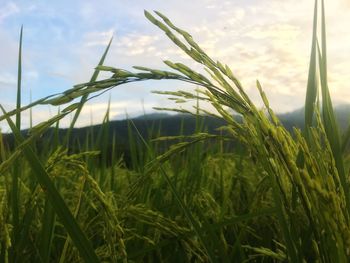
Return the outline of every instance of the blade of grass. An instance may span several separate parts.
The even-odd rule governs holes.
[[[81,257],[87,262],[100,262],[91,244],[81,229],[79,225],[68,208],[63,199],[57,190],[46,171],[38,157],[33,151],[30,146],[25,146],[24,150],[24,154],[36,175],[38,181],[44,190],[48,197],[57,215],[58,215],[76,247],[80,253]],[[23,138],[20,132],[10,118],[8,116],[7,121],[15,137],[18,142],[22,142]],[[3,112],[6,116],[6,110],[0,105]]]
[[[50,201],[47,197],[45,201],[43,218],[42,219],[43,224],[40,235],[41,237],[39,248],[39,252],[43,263],[47,263],[50,262],[50,255],[52,246],[52,242],[54,234],[55,225],[56,217],[54,210]]]
[[[19,204],[20,195],[18,186],[19,182],[18,182],[20,175],[19,162],[17,159],[14,164],[14,168],[12,182],[12,196],[11,194],[12,202],[12,211],[13,225],[14,229],[13,232],[14,236],[13,241],[15,247],[18,240],[18,236],[20,231],[19,228],[19,216],[20,218],[19,212],[20,202]],[[20,32],[19,50],[18,55],[18,62],[17,85],[17,97],[16,108],[18,111],[21,107],[21,87],[22,65],[22,45],[23,27],[22,25]],[[17,111],[16,116],[16,126],[18,130],[21,130],[21,112]],[[14,261],[16,261],[16,255],[15,252],[12,256]]]
[[[64,140],[64,145],[68,145],[70,136],[76,122],[79,116],[84,105],[88,98],[88,94],[86,94],[81,97],[79,106],[76,111],[72,120],[70,124],[70,126],[67,132],[67,134]],[[90,82],[94,82],[96,81],[100,71],[98,67],[98,66],[102,66],[108,53],[110,47],[113,39],[113,37],[112,37],[109,42],[92,76],[90,80]]]
[[[309,136],[309,128],[312,127],[314,113],[314,109],[316,100],[318,87],[316,75],[316,55],[317,49],[316,45],[317,39],[317,7],[318,1],[316,0],[314,8],[313,29],[312,40],[311,51],[308,76],[306,96],[305,103],[305,132],[307,141]]]
[[[336,164],[338,171],[342,187],[343,187],[346,198],[347,208],[350,212],[350,196],[348,183],[346,177],[344,165],[342,155],[340,139],[339,130],[336,120],[334,112],[328,86],[327,67],[327,56],[326,35],[325,12],[324,4],[324,0],[322,0],[322,14],[321,19],[322,23],[321,34],[321,43],[322,53],[318,45],[319,69],[321,82],[322,100],[322,109],[323,121],[328,141],[329,141]]]
[[[159,167],[162,174],[170,188],[172,193],[174,196],[176,201],[181,209],[184,213],[189,222],[193,228],[194,231],[198,237],[204,248],[207,253],[208,258],[210,262],[217,262],[213,252],[210,250],[209,246],[202,229],[197,221],[193,216],[191,212],[187,207],[183,200],[182,200],[175,187],[168,175],[162,164],[159,161]],[[153,155],[153,152],[149,145],[145,140],[138,130],[136,126],[132,120],[131,123],[136,131],[142,142],[145,146],[150,154]],[[152,157],[156,160],[156,158]]]
[[[20,258],[24,262],[23,258],[28,250],[32,243],[29,244],[28,241],[30,238],[31,232],[30,230],[38,208],[38,204],[35,202],[36,196],[38,192],[37,182],[34,183],[37,183],[33,186],[32,190],[31,195],[26,201],[24,214],[21,221],[20,230],[21,231],[19,240],[16,247],[16,253],[19,259]]]
[[[341,149],[343,154],[344,154],[347,148],[350,138],[350,125],[349,125],[346,131],[343,135]]]
[[[30,126],[29,125],[30,130],[31,130],[33,126],[33,119],[32,106],[29,110],[29,114],[30,120],[29,118]],[[32,103],[32,90],[30,90],[30,103]]]
[[[20,35],[19,52],[18,63],[17,88],[17,99],[16,108],[18,111],[21,107],[21,85],[22,67],[22,45],[23,29],[23,25],[21,28]],[[21,121],[21,114],[22,113],[18,112],[16,114],[16,126],[20,131]]]
[[[109,120],[110,113],[110,109],[111,97],[109,97],[109,99],[106,112],[104,117],[98,138],[97,148],[98,148],[101,154],[101,165],[99,175],[99,179],[98,181],[100,186],[104,185],[105,181],[106,181],[107,161],[107,156],[109,155],[108,151],[109,141],[109,130],[110,118]]]

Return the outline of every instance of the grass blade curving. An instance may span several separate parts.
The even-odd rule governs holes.
[[[59,217],[73,242],[79,251],[82,258],[87,262],[95,263],[96,262],[100,262],[91,244],[85,235],[82,231],[79,225],[73,216],[59,193],[51,180],[49,176],[38,157],[33,151],[29,145],[24,146],[24,154],[31,166],[36,176],[38,181],[50,200],[52,206],[56,213]],[[17,142],[22,142],[23,138],[20,132],[12,121],[8,116],[7,121],[15,137]],[[0,105],[4,115],[6,115],[6,112],[2,106]]]

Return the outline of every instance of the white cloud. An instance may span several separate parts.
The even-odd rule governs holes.
[[[95,32],[89,32],[85,34],[84,38],[85,46],[89,47],[100,46],[107,46],[111,38],[114,34],[114,29],[112,28],[108,30],[103,32],[99,32],[93,31]]]
[[[39,72],[38,72],[34,70],[26,70],[24,73],[24,75],[25,79],[30,80],[37,80],[39,77]]]
[[[121,52],[125,55],[128,56],[132,56],[144,54],[148,51],[152,51],[155,49],[155,45],[157,45],[159,38],[158,36],[147,35],[143,35],[135,33],[131,33],[116,39],[116,47],[120,48]],[[128,51],[125,53],[123,52]]]
[[[1,73],[0,74],[0,90],[8,89],[12,87],[16,87],[15,86],[17,82],[17,80],[15,76],[15,75],[12,74],[8,72],[3,72]]]
[[[258,26],[253,28],[244,35],[254,39],[265,39],[269,38],[271,40],[283,40],[284,42],[291,41],[295,41],[298,36],[300,33],[300,28],[289,24],[274,24],[270,25]]]
[[[8,17],[9,17],[20,12],[20,10],[18,6],[13,2],[9,2],[4,5],[4,6],[0,8],[0,23]]]
[[[228,1],[209,0],[177,1],[146,1],[136,0],[112,2],[107,0],[102,3],[79,2],[71,8],[78,9],[57,11],[51,5],[44,12],[39,4],[32,8],[25,8],[21,5],[16,6],[12,1],[0,8],[0,37],[1,58],[0,63],[0,83],[16,80],[16,61],[18,49],[18,34],[10,34],[5,26],[5,17],[20,12],[34,12],[39,15],[44,14],[46,21],[53,21],[42,27],[55,35],[60,35],[62,40],[58,46],[36,47],[36,55],[27,68],[27,79],[41,81],[42,76],[51,72],[70,83],[86,82],[90,77],[111,36],[115,32],[113,43],[105,64],[121,68],[129,69],[134,65],[141,65],[154,68],[166,68],[161,60],[169,59],[175,62],[183,62],[200,71],[201,66],[191,62],[185,53],[177,47],[158,29],[144,18],[142,9],[159,10],[170,18],[172,22],[190,33],[201,47],[211,56],[230,66],[232,70],[242,82],[249,94],[256,102],[261,103],[254,82],[259,79],[270,99],[270,103],[276,111],[288,111],[302,105],[304,100],[310,49],[313,9],[313,1],[301,0],[297,2],[290,0]],[[349,81],[350,56],[349,47],[350,40],[348,6],[346,0],[326,2],[329,66],[329,80],[333,100],[350,102],[350,95],[347,88]],[[151,82],[143,83],[136,89],[117,87],[115,99],[125,105],[114,106],[114,113],[124,115],[125,109],[129,112],[142,110],[140,99],[145,98],[152,106],[164,105],[164,101],[149,93],[150,87],[164,90],[178,85],[164,81],[157,83]],[[30,27],[25,31],[24,54],[33,54],[30,44],[26,44],[27,35],[32,31]],[[47,73],[39,70],[40,60],[51,60],[45,63]],[[101,117],[104,110],[95,107],[93,112]],[[75,36],[67,39],[65,28],[69,25],[69,32]],[[76,18],[67,18],[73,14],[78,14],[76,23],[71,23]],[[51,17],[46,14],[50,11],[55,11]],[[98,101],[106,107],[108,97],[105,102]],[[180,88],[191,89],[181,84]],[[42,30],[43,36],[48,33]],[[88,117],[90,112],[84,112]]]

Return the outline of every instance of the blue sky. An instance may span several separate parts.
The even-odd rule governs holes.
[[[22,24],[24,25],[23,56],[23,104],[28,104],[30,90],[34,99],[69,89],[72,85],[88,81],[109,39],[113,35],[114,39],[110,52],[105,64],[128,69],[135,65],[165,68],[161,61],[167,59],[184,62],[201,70],[188,59],[156,28],[143,16],[143,10],[159,10],[170,18],[175,24],[191,33],[196,41],[206,50],[209,55],[229,65],[241,81],[250,96],[259,104],[260,102],[255,86],[256,79],[260,80],[273,108],[280,113],[302,107],[304,99],[310,48],[313,6],[313,1],[307,0],[257,0],[201,0],[183,1],[138,0],[70,1],[8,1],[0,0],[0,82],[1,102],[8,110],[14,107],[16,88],[16,74],[19,31]],[[130,116],[153,112],[152,107],[172,106],[166,98],[152,94],[150,90],[189,89],[194,88],[181,83],[152,81],[154,82],[134,84],[117,87],[111,92],[93,100],[86,106],[77,126],[100,122],[107,106],[108,96],[112,98],[111,114],[114,119],[124,118],[127,112]],[[347,85],[350,81],[350,27],[350,6],[346,0],[326,1],[330,88],[335,103],[350,103],[350,90]],[[43,121],[58,110],[53,107],[38,107],[33,110],[35,122]],[[23,126],[28,126],[28,113],[24,113]],[[61,123],[67,125],[69,117]],[[6,130],[6,125],[2,123],[0,127]]]

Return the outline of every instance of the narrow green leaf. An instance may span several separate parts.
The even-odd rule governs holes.
[[[18,111],[21,107],[21,85],[22,67],[22,42],[23,30],[23,26],[21,27],[20,36],[19,52],[18,63],[17,88],[17,99],[16,108]],[[16,115],[16,126],[19,130],[21,129],[20,124],[21,126],[21,116],[20,112],[17,112]]]
[[[170,188],[172,193],[174,196],[177,203],[185,215],[199,239],[207,253],[208,259],[209,257],[210,262],[217,262],[215,257],[213,251],[211,251],[208,245],[208,243],[203,232],[203,230],[200,226],[198,222],[193,216],[191,212],[181,198],[175,186],[169,177],[166,171],[163,166],[162,162],[155,158],[154,157],[155,162],[159,165],[160,170],[167,183]],[[135,129],[139,137],[153,158],[153,152],[149,145],[143,137],[137,128],[135,124],[131,120],[131,123]]]
[[[12,182],[11,196],[12,206],[12,213],[14,232],[13,230],[14,236],[14,243],[17,244],[18,236],[20,231],[19,226],[19,202],[20,196],[18,184],[19,184],[19,179],[21,171],[20,171],[17,159],[14,166]],[[19,50],[18,55],[18,62],[17,85],[17,94],[16,111],[17,109],[16,118],[16,126],[19,131],[21,128],[21,113],[19,110],[21,107],[21,87],[22,65],[22,45],[23,27],[22,25],[20,32]],[[16,260],[16,254],[13,254],[13,260]]]
[[[343,154],[344,154],[347,148],[348,144],[350,140],[350,125],[349,125],[346,131],[343,135],[341,149]]]
[[[39,251],[43,263],[47,263],[50,262],[50,255],[52,246],[52,242],[54,234],[55,225],[56,217],[55,212],[49,199],[47,198],[46,198],[44,207],[44,211],[42,221],[41,238],[40,242]]]
[[[39,183],[47,195],[47,196],[57,215],[58,215],[76,247],[80,253],[81,257],[87,262],[100,262],[91,244],[83,232],[75,219],[66,205],[63,199],[57,190],[46,171],[38,157],[34,152],[28,144],[24,149],[24,154],[32,168],[36,176]],[[24,140],[20,132],[10,118],[8,116],[7,121],[15,137],[17,142],[20,143]],[[6,113],[4,109],[0,104],[0,107],[5,115]]]
[[[317,86],[318,86],[317,82],[316,73],[316,55],[317,49],[316,45],[317,37],[317,7],[318,1],[316,0],[315,1],[314,11],[313,28],[312,42],[311,49],[311,53],[310,57],[308,77],[305,104],[305,131],[307,139],[308,139],[309,128],[312,126],[314,111],[315,104],[318,90]]]
[[[84,105],[88,98],[88,95],[90,94],[85,94],[81,97],[80,101],[79,106],[76,111],[72,120],[70,124],[70,126],[67,132],[64,142],[65,145],[68,144],[70,135],[79,116]],[[96,81],[100,71],[99,66],[102,66],[108,53],[110,47],[113,39],[113,37],[112,37],[109,42],[92,76],[90,80],[90,82],[94,82]]]
[[[335,116],[333,107],[328,86],[327,71],[327,60],[326,37],[325,10],[324,9],[324,0],[322,0],[321,33],[321,44],[322,52],[317,44],[318,57],[319,61],[319,69],[321,82],[322,100],[322,112],[324,127],[326,132],[327,138],[330,144],[340,179],[346,197],[347,207],[350,212],[350,199],[349,186],[346,177],[342,154],[339,130]]]

